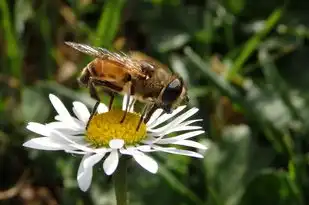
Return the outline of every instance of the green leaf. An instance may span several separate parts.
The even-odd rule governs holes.
[[[103,8],[102,14],[99,21],[96,32],[95,36],[92,37],[92,43],[97,46],[101,46],[109,48],[111,45],[118,31],[119,26],[121,19],[122,10],[124,5],[126,1],[124,0],[107,0],[104,5]]]

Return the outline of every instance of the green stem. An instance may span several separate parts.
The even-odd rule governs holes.
[[[114,186],[117,204],[118,205],[127,205],[127,183],[126,179],[127,169],[127,161],[128,161],[127,157],[123,156],[120,159],[119,164],[116,171],[113,176]]]

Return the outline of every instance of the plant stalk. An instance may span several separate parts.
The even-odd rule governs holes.
[[[127,172],[127,165],[128,157],[124,156],[122,156],[121,158],[120,156],[119,164],[117,169],[113,175],[113,179],[115,192],[117,205],[127,205],[127,182],[126,176]]]

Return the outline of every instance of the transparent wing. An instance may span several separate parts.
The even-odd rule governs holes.
[[[144,73],[143,73],[139,62],[126,55],[125,53],[121,52],[122,53],[112,52],[104,48],[90,46],[85,44],[81,44],[72,42],[65,42],[67,45],[81,52],[97,58],[105,59],[106,60],[113,61],[114,63],[121,64],[124,70],[125,68],[129,72],[139,76],[146,77]]]
[[[120,60],[120,56],[118,55],[116,55],[106,49],[97,47],[90,46],[85,44],[81,44],[72,42],[65,42],[65,44],[83,53],[90,55],[94,57],[101,58],[114,57]]]

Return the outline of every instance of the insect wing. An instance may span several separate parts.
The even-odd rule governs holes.
[[[95,47],[90,46],[85,44],[81,44],[72,42],[66,42],[64,43],[71,47],[81,52],[95,57],[100,58],[104,57],[105,54],[99,49]]]
[[[110,62],[114,62],[115,64],[120,65],[130,73],[136,76],[146,77],[144,73],[142,71],[139,62],[133,59],[122,52],[121,53],[113,52],[103,48],[95,47],[84,44],[82,44],[71,42],[65,42],[67,45],[81,52],[97,58],[99,58],[103,60],[109,60]]]

